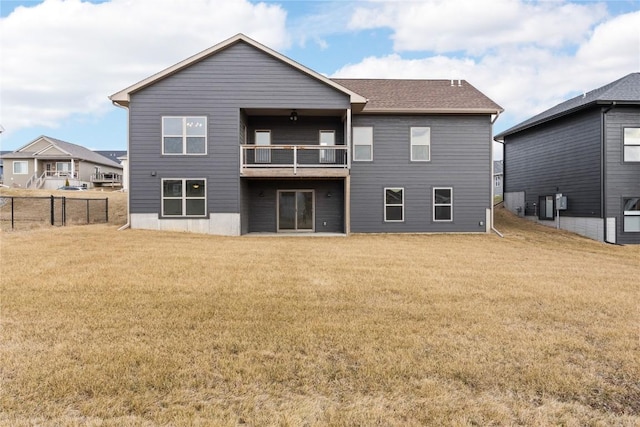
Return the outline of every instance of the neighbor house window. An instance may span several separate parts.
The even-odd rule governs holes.
[[[373,127],[353,127],[353,161],[373,161]]]
[[[162,124],[163,146],[163,154],[206,154],[207,140],[207,121],[206,117],[162,117]]]
[[[13,164],[13,174],[28,174],[28,162],[26,161],[14,161]]]
[[[189,217],[196,216],[206,216],[206,183],[204,179],[162,179],[162,212],[163,216]]]
[[[640,232],[640,197],[636,198],[624,198],[624,210],[623,212],[624,218],[623,228],[624,232]]]
[[[495,187],[500,187],[501,185],[501,177],[499,176],[495,176],[494,180],[495,182]]]
[[[640,128],[624,128],[624,161],[627,162],[640,162]]]
[[[452,221],[453,217],[452,213],[453,205],[452,192],[452,188],[433,188],[433,221]]]
[[[404,221],[404,188],[384,188],[384,220],[387,222],[400,222]]]
[[[411,161],[430,161],[430,127],[411,127],[410,131],[411,133],[410,143],[411,147]]]

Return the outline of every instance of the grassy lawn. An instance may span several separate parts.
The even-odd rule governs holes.
[[[117,224],[47,228],[13,232],[1,231],[0,312],[0,425],[91,425],[100,426],[155,425],[463,425],[612,425],[635,426],[640,424],[640,284],[640,247],[607,245],[526,222],[498,210],[497,228],[505,234],[504,240],[494,235],[355,235],[348,238],[229,238],[136,230],[116,231]]]

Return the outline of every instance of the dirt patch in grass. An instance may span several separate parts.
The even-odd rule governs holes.
[[[639,269],[640,247],[607,245],[531,223],[497,209],[497,228],[506,236],[484,235],[354,235],[348,238],[229,238],[136,230],[117,231],[115,225],[97,225],[1,234],[0,425],[577,425],[638,425],[640,421]]]

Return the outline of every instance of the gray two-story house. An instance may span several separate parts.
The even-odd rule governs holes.
[[[640,244],[640,73],[633,73],[609,84],[561,103],[497,135],[495,139],[504,142],[505,206],[511,210],[532,219],[578,233],[597,240],[623,244]]]
[[[492,218],[492,124],[503,109],[464,80],[385,80],[328,78],[243,35],[239,34],[111,96],[112,102],[129,110],[128,166],[129,170],[129,219],[131,228],[178,230],[227,235],[284,232],[348,233],[353,232],[489,232]]]

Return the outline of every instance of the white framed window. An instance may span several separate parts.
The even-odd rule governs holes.
[[[180,179],[168,178],[162,180],[162,215],[169,217],[201,217],[206,216],[206,179]]]
[[[411,127],[410,130],[411,161],[430,161],[430,127]]]
[[[319,145],[324,146],[335,146],[335,131],[331,130],[319,130]],[[320,149],[319,162],[322,163],[335,163],[336,160],[335,151],[334,149]]]
[[[24,174],[28,174],[28,161],[14,161],[13,164],[13,174],[17,175]]]
[[[453,220],[453,189],[449,187],[442,188],[433,188],[433,221],[438,222],[443,221],[447,221],[449,222]]]
[[[623,143],[623,160],[626,162],[640,162],[640,127],[638,128],[624,128]]]
[[[373,161],[373,127],[353,127],[353,161]]]
[[[182,117],[170,116],[162,117],[162,134],[163,140],[162,153],[166,155],[203,155],[207,153],[207,118],[203,116],[186,116]]]
[[[404,222],[404,188],[384,188],[384,222]]]
[[[640,197],[636,197],[634,198],[624,198],[623,201],[624,206],[623,215],[624,216],[623,223],[623,232],[640,232]]]
[[[271,130],[255,130],[254,139],[256,148],[255,149],[255,163],[271,163]]]
[[[494,179],[494,186],[496,187],[500,187],[501,185],[501,176],[495,176]]]

